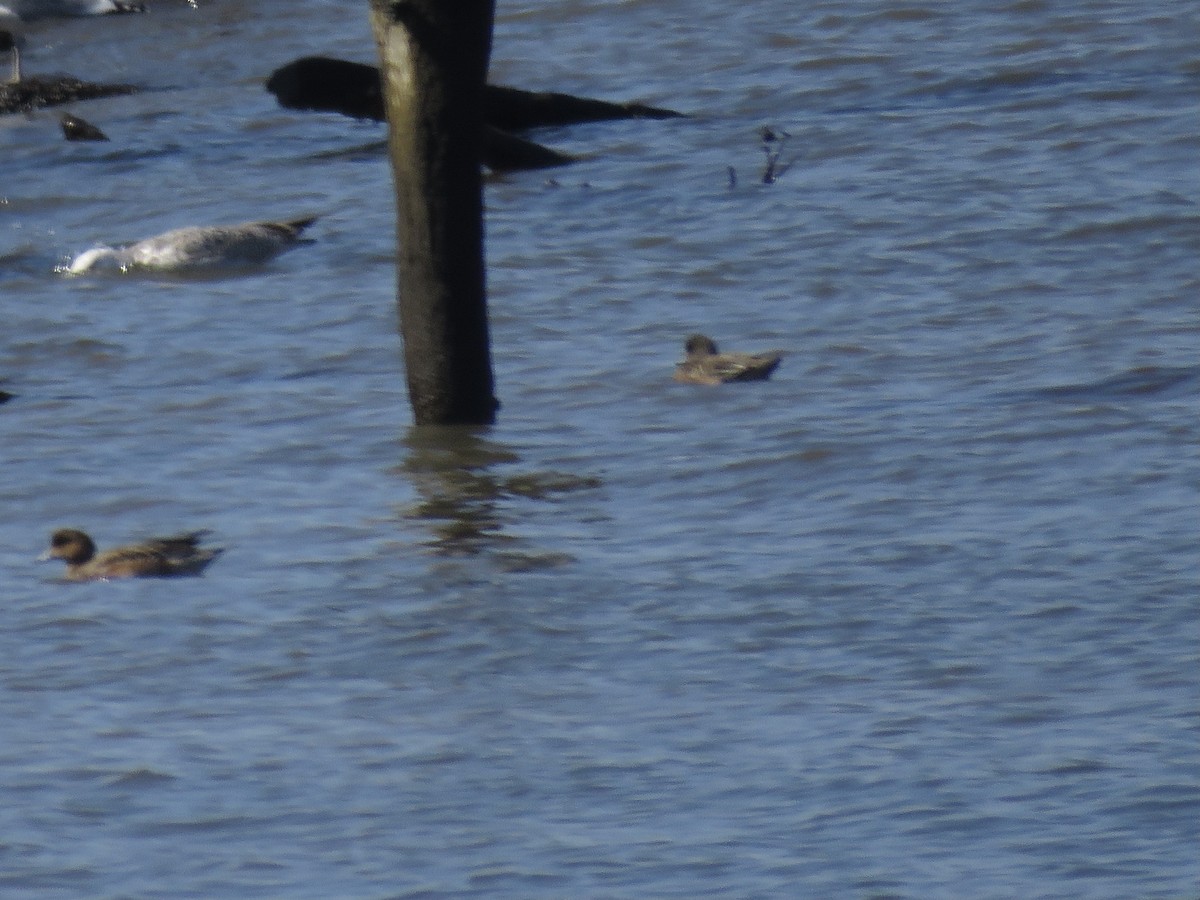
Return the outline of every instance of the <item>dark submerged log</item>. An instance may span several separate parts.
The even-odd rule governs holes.
[[[486,425],[494,422],[497,408],[490,354],[483,236],[483,182],[480,164],[483,136],[483,94],[491,46],[494,0],[403,0],[371,0],[371,18],[383,71],[383,91],[389,126],[389,152],[396,196],[398,255],[398,306],[410,400],[416,425]]]
[[[505,86],[489,85],[486,94],[487,118],[490,124],[502,129],[519,131],[542,127],[559,126],[592,122],[646,118],[651,119],[684,118],[684,114],[675,111],[634,102],[612,102],[553,92],[532,92]]]
[[[272,72],[265,85],[284,108],[334,112],[352,117],[384,121],[385,115],[379,68],[363,64],[321,57],[308,57],[294,61]],[[554,167],[573,162],[574,157],[490,127],[484,131],[481,162],[495,172]]]
[[[573,156],[511,134],[489,125],[485,125],[483,134],[482,155],[482,163],[494,172],[526,170],[556,167],[568,164],[576,160]]]
[[[326,57],[315,56],[300,58],[277,69],[267,78],[266,87],[285,108],[339,112],[352,117],[384,120],[384,110],[379,70],[374,66]],[[507,131],[521,131],[535,128],[636,118],[664,119],[685,117],[676,111],[633,102],[617,103],[551,92],[530,92],[507,86],[487,85],[485,89],[485,117],[488,124]]]
[[[616,103],[549,92],[537,93],[504,86],[487,85],[484,94],[486,130],[482,162],[495,171],[543,168],[561,165],[574,161],[571,156],[506,133],[544,127],[635,118],[675,118],[683,115],[674,111],[635,103]],[[385,119],[379,69],[373,66],[325,57],[305,57],[282,66],[269,76],[265,86],[285,108],[336,112],[356,118]]]
[[[43,77],[27,77],[16,83],[0,84],[0,114],[29,112],[39,108],[106,97],[136,93],[139,89],[133,85],[88,83],[67,74]]]
[[[380,70],[375,66],[323,57],[303,57],[276,69],[266,80],[266,89],[276,97],[278,103],[285,108],[336,112],[352,117],[384,121],[385,115]]]

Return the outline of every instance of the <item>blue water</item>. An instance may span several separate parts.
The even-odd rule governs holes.
[[[622,897],[1185,898],[1200,892],[1200,582],[1196,508],[1200,493],[1196,12],[1137,3],[763,3],[730,8],[688,0],[501,4],[492,65],[496,82],[668,105],[694,114],[684,121],[607,123],[541,131],[538,140],[587,157],[571,168],[492,179],[487,189],[490,302],[501,420],[478,435],[411,428],[395,322],[393,206],[380,125],[279,109],[261,83],[274,67],[311,52],[371,60],[366,4],[158,0],[148,16],[30,25],[25,67],[143,85],[143,93],[73,107],[112,137],[110,144],[63,143],[54,111],[0,118],[0,388],[17,396],[0,407],[0,587],[0,895],[37,898]],[[96,242],[135,240],[175,226],[318,214],[314,240],[252,274],[220,279],[61,277],[53,268]],[[52,528],[83,526],[102,544],[204,526],[227,551],[201,579],[69,584],[33,562]],[[670,381],[685,336],[699,329],[730,349],[786,351],[773,381],[709,389]],[[782,176],[762,185],[761,125],[788,132]]]

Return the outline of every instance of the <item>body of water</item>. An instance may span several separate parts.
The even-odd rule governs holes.
[[[24,68],[140,85],[142,93],[72,107],[110,135],[110,143],[64,143],[54,110],[0,119],[0,387],[17,396],[0,407],[0,720],[0,894],[26,898],[775,897],[1194,898],[1200,885],[1199,340],[1198,12],[1183,4],[984,2],[501,2],[492,63],[495,82],[674,107],[690,119],[592,124],[538,132],[537,140],[586,157],[572,167],[493,178],[487,188],[490,306],[501,419],[476,435],[411,429],[395,322],[393,197],[378,124],[279,109],[261,83],[275,66],[309,53],[373,61],[366,2],[157,2],[147,15],[31,23]],[[201,279],[58,275],[54,268],[94,243],[136,240],[176,226],[318,215],[313,240],[251,274]],[[102,544],[205,526],[227,552],[201,578],[69,584],[33,562],[54,527],[85,527]],[[727,349],[786,351],[773,381],[706,389],[670,380],[685,337],[701,330]],[[787,134],[776,182],[763,184],[762,125]]]

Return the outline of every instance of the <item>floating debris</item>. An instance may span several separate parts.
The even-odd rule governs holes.
[[[0,84],[0,114],[27,112],[40,108],[113,96],[133,94],[139,90],[136,86],[125,84],[104,84],[85,82],[68,74],[58,76],[25,78],[16,83]]]
[[[82,118],[69,113],[64,113],[60,118],[60,123],[64,138],[69,141],[109,141],[108,137],[101,129]]]

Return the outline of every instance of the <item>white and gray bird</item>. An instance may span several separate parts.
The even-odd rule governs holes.
[[[264,221],[225,226],[190,226],[176,229],[118,248],[102,245],[83,252],[61,271],[73,275],[102,271],[127,271],[137,270],[184,273],[251,267],[262,264],[300,243],[305,229],[315,221],[316,216],[288,221]]]
[[[12,9],[5,5],[0,5],[0,52],[7,51],[11,54],[11,74],[8,82],[14,84],[20,82],[21,76],[20,47],[24,45],[24,27],[22,18]]]
[[[6,4],[15,13],[27,21],[43,18],[68,17],[78,17],[137,12],[145,12],[145,5],[139,2],[124,2],[124,0],[7,0]]]
[[[11,55],[12,69],[8,83],[14,84],[21,81],[21,68],[20,49],[24,43],[24,22],[42,18],[91,16],[124,13],[145,12],[144,3],[121,0],[6,0],[5,4],[0,4],[0,52],[8,51]]]

